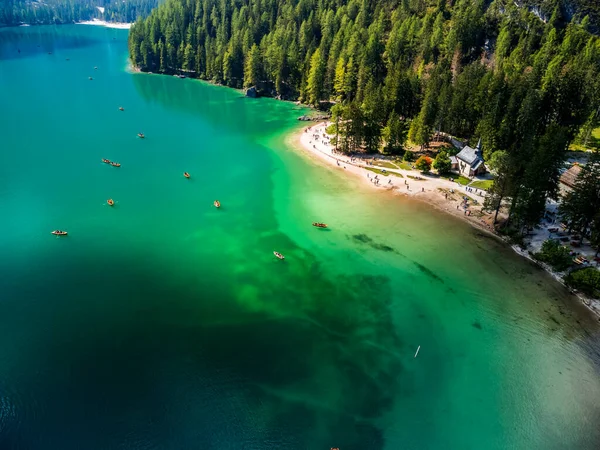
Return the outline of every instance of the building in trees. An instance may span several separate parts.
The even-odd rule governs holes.
[[[561,189],[563,191],[571,191],[574,187],[577,179],[581,171],[581,166],[577,163],[576,163],[561,175],[559,180]]]
[[[483,158],[483,154],[481,150],[481,141],[480,139],[475,149],[467,145],[456,155],[456,169],[459,173],[461,175],[468,177],[472,177],[486,173],[487,170]]]

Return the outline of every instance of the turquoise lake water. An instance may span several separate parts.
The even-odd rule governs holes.
[[[594,318],[552,279],[494,239],[426,206],[379,192],[367,192],[332,168],[323,168],[289,143],[303,110],[291,104],[268,99],[246,99],[237,91],[173,77],[127,72],[127,31],[77,25],[0,29],[0,202],[3,232],[0,236],[0,449],[330,449],[350,450],[445,449],[599,449],[600,441],[600,326]],[[122,163],[118,169],[101,163],[103,157]],[[328,231],[312,228],[313,221],[328,222]],[[55,228],[70,232],[64,239],[49,234]],[[287,256],[283,263],[272,256],[274,249]]]

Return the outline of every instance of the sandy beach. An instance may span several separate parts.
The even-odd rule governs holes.
[[[86,21],[80,22],[77,24],[82,25],[86,25],[103,26],[108,28],[125,29],[130,29],[132,24],[130,23],[125,23],[109,22],[101,20],[95,19],[90,20],[92,21]]]
[[[365,185],[373,189],[382,189],[423,201],[439,209],[461,218],[476,227],[494,235],[491,223],[493,216],[482,212],[482,205],[485,194],[484,190],[467,188],[455,181],[451,181],[433,174],[423,174],[416,170],[406,170],[399,168],[390,168],[377,165],[389,161],[385,158],[377,159],[365,156],[350,156],[335,152],[334,146],[330,143],[325,131],[328,124],[324,122],[303,128],[301,132],[295,136],[296,146],[313,155],[326,164],[360,178]],[[388,174],[376,173],[384,170]],[[467,197],[467,203],[463,202]]]

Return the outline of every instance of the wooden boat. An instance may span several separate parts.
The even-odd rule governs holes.
[[[314,222],[312,225],[319,228],[327,228],[328,226],[328,225],[324,223]]]
[[[184,177],[189,179],[190,178],[190,174],[188,172],[184,172],[183,175]]]
[[[111,164],[113,163],[109,160],[104,158],[102,158],[102,162],[107,164]]]
[[[121,165],[120,163],[114,162],[110,162],[110,165],[114,167],[120,167]]]
[[[109,200],[108,198],[107,203],[109,206],[113,206],[114,204],[114,200],[110,199]]]
[[[276,251],[273,252],[276,257],[281,260],[284,260],[285,258],[282,254]]]
[[[142,139],[146,138],[145,137],[143,133],[138,133],[137,136]]]
[[[56,230],[54,231],[52,231],[51,234],[58,236],[66,236],[68,233],[66,231]]]
[[[121,111],[124,111],[124,108],[123,107],[119,107],[120,112]]]
[[[216,208],[220,208],[221,205],[219,201],[217,200],[214,201],[214,205]]]

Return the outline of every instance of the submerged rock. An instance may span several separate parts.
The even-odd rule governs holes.
[[[299,121],[320,121],[329,119],[331,117],[328,115],[314,115],[312,116],[304,115],[299,117],[298,118]]]

